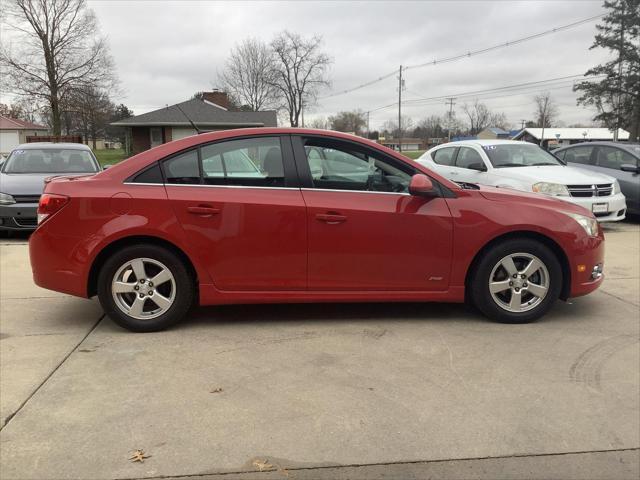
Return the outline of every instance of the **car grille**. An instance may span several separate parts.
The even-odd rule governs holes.
[[[613,184],[598,184],[596,185],[570,185],[567,187],[571,196],[574,197],[601,197],[610,196],[613,191]]]
[[[38,203],[40,198],[40,195],[12,195],[16,202],[17,203]]]
[[[14,221],[18,226],[23,227],[33,227],[37,226],[37,218],[29,217],[19,217],[21,218],[14,217]]]

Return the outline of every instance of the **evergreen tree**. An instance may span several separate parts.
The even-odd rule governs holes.
[[[630,140],[640,141],[640,0],[605,0],[604,7],[609,11],[603,18],[603,23],[596,26],[598,31],[591,49],[604,47],[614,54],[609,62],[593,67],[586,72],[585,77],[599,76],[597,80],[587,80],[575,85],[574,90],[581,93],[577,104],[596,106],[598,113],[593,119],[602,123],[610,129],[616,131],[619,127],[630,131]]]

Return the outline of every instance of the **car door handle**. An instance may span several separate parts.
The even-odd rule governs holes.
[[[316,214],[316,220],[324,222],[328,224],[336,224],[344,222],[347,220],[347,217],[339,214]]]
[[[191,214],[203,216],[209,216],[214,215],[220,213],[220,209],[208,206],[201,205],[199,206],[191,206],[187,207],[187,212]]]

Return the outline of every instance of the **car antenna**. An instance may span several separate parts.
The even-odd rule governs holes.
[[[198,134],[204,133],[195,125],[195,124],[186,114],[182,109],[179,104],[175,104],[174,106],[178,108],[178,109],[185,117],[190,123],[197,133]]]

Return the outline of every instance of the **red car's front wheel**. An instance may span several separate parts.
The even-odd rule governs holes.
[[[124,248],[113,255],[103,265],[98,278],[98,294],[101,304],[105,311],[116,323],[132,331],[143,332],[162,330],[180,321],[186,314],[193,303],[194,295],[194,287],[192,279],[180,258],[170,251],[156,245],[139,244]]]

